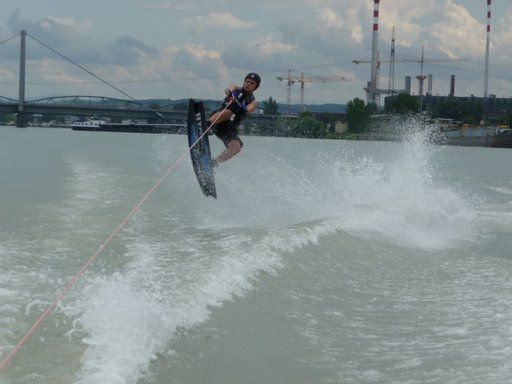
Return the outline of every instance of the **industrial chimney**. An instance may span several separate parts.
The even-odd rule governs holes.
[[[374,21],[373,25],[372,46],[371,68],[370,87],[367,96],[368,101],[376,104],[377,100],[377,92],[378,94],[377,85],[377,81],[378,41],[378,26],[379,12],[380,0],[374,0],[374,8],[373,15]]]
[[[488,98],[488,93],[489,71],[489,64],[490,44],[491,22],[491,10],[492,0],[487,0],[487,27],[486,34],[487,32],[486,43],[486,49],[485,68],[484,91],[484,98]]]
[[[449,96],[452,97],[454,97],[455,89],[455,75],[451,75],[450,84],[450,92]]]
[[[411,94],[411,76],[406,76],[405,79],[405,93],[409,95]]]

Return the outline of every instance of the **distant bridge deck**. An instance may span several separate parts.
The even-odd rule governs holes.
[[[180,111],[174,110],[172,105],[166,105],[162,106],[158,109],[152,109],[148,106],[135,101],[98,96],[89,96],[78,95],[74,96],[63,96],[43,98],[26,101],[23,107],[24,114],[37,114],[66,115],[88,117],[117,117],[134,119],[159,120],[168,122],[185,121],[187,118],[187,111]],[[0,96],[0,114],[15,114],[19,112],[19,108],[18,101],[7,97]],[[262,115],[252,114],[247,117],[248,121],[252,121],[256,120],[260,123],[269,123],[275,120],[277,116],[271,115]]]
[[[154,119],[157,118],[171,120],[182,118],[184,112],[167,109],[164,107],[160,109],[152,109],[148,106],[133,101],[97,96],[79,96],[54,97],[44,98],[26,101],[23,107],[23,111],[27,114],[43,114],[64,115],[87,116],[118,117]],[[0,100],[0,113],[19,113],[18,101],[2,97]]]

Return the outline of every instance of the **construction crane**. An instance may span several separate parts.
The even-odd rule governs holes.
[[[468,60],[462,59],[424,59],[424,47],[422,47],[420,60],[414,60],[412,61],[420,64],[420,73],[417,77],[419,84],[419,112],[423,112],[423,89],[424,89],[423,85],[424,81],[428,77],[423,74],[424,64],[425,62],[429,63],[444,62],[462,62]],[[405,60],[400,62],[406,62]]]
[[[393,25],[392,31],[391,46],[389,64],[388,90],[388,94],[392,95],[395,94],[394,80],[395,68],[395,28]]]
[[[334,82],[349,81],[343,76],[328,76],[330,77],[322,76],[313,76],[305,77],[303,72],[300,77],[292,76],[291,73],[291,69],[288,69],[288,77],[282,77],[278,76],[277,80],[287,82],[287,100],[288,112],[290,112],[291,100],[291,86],[296,82],[301,84],[300,107],[300,113],[304,112],[304,93],[305,83],[319,82],[323,83],[328,82]]]
[[[380,75],[380,69],[381,63],[392,63],[394,69],[394,63],[396,62],[393,57],[391,60],[386,60],[380,61],[380,52],[377,52],[377,62],[375,70],[375,78],[374,83],[375,91],[371,92],[371,88],[372,86],[371,82],[368,82],[367,87],[364,88],[368,95],[369,93],[373,93],[375,99],[375,103],[380,106],[380,94],[391,94],[396,93],[396,89],[391,89],[389,84],[387,89],[379,89]],[[371,60],[353,60],[353,63],[357,65],[359,64],[370,63],[371,65]],[[394,72],[391,76],[394,78]],[[393,80],[393,87],[394,88],[394,80]],[[415,62],[413,61],[406,61],[409,62]]]
[[[393,25],[391,40],[391,44],[390,59],[381,61],[380,58],[380,53],[381,52],[377,51],[376,56],[375,77],[373,86],[376,87],[374,91],[371,90],[372,86],[371,82],[369,82],[366,88],[363,89],[367,92],[367,99],[369,99],[369,94],[372,93],[376,103],[378,106],[380,103],[380,94],[393,94],[398,93],[394,86],[395,68],[395,28]],[[388,90],[383,89],[379,89],[380,72],[380,68],[381,62],[390,63],[388,85]],[[353,60],[353,63],[357,65],[364,63],[372,63],[372,60]],[[408,62],[413,63],[417,61],[413,60],[401,60],[397,62]]]

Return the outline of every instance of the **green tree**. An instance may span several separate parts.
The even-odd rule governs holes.
[[[300,137],[309,138],[314,137],[314,133],[316,130],[315,126],[317,122],[311,114],[312,113],[304,112],[299,116],[298,121],[294,134],[295,137]]]
[[[17,118],[17,115],[15,114],[8,114],[6,118],[6,123],[15,123]]]
[[[479,120],[474,116],[472,115],[466,115],[463,120],[463,123],[468,124],[472,126],[475,126],[479,124]]]
[[[277,101],[271,97],[270,97],[262,103],[264,114],[275,115],[279,114]]]
[[[419,108],[419,104],[417,98],[405,93],[401,93],[393,99],[386,107],[386,112],[390,113],[403,115],[418,112]]]
[[[483,119],[484,109],[484,105],[480,102],[465,102],[465,114],[463,118],[464,122],[469,124],[476,125]]]
[[[289,130],[288,134],[293,137],[312,138],[325,138],[327,135],[327,126],[324,122],[316,120],[314,116],[309,112],[304,112],[295,120],[294,124],[289,125]]]
[[[288,117],[284,117],[280,116],[276,120],[274,124],[270,124],[260,131],[263,135],[276,136],[288,137],[292,137],[294,132],[297,130],[297,123],[298,119],[293,119]]]
[[[365,131],[368,127],[369,123],[369,118],[371,114],[373,109],[373,105],[365,105],[364,101],[358,98],[356,98],[348,102],[347,107],[346,115],[347,121],[348,126],[351,131],[356,133]]]
[[[310,113],[306,112],[301,114],[298,118],[280,117],[276,119],[275,123],[271,126],[265,127],[260,131],[262,135],[267,135],[287,137],[314,138],[325,138],[329,135],[327,124],[321,121],[315,119],[315,117]]]

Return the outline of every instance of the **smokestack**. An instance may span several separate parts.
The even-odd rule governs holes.
[[[374,8],[373,15],[374,21],[373,25],[372,46],[371,69],[371,75],[370,79],[371,85],[370,89],[369,89],[368,102],[376,103],[377,93],[377,71],[378,49],[378,25],[380,0],[374,0]]]
[[[429,74],[428,77],[428,88],[427,95],[432,95],[433,83],[433,74]]]
[[[492,0],[487,0],[487,4],[488,8],[487,13],[487,26],[486,49],[485,68],[484,91],[484,98],[488,98],[488,93],[489,71],[489,58],[490,44],[491,22],[491,10]]]
[[[455,87],[455,75],[451,75],[450,84],[450,97],[454,97]]]
[[[405,79],[405,93],[409,95],[411,94],[411,76],[406,76]]]

